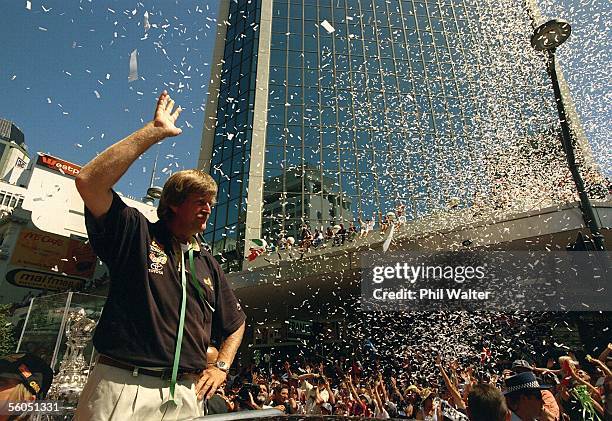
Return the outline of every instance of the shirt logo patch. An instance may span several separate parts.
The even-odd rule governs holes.
[[[149,259],[153,262],[161,263],[163,265],[167,263],[168,258],[161,247],[154,240],[151,244],[150,248]]]
[[[162,275],[164,274],[163,270],[163,266],[161,263],[155,262],[151,262],[150,264],[149,273],[153,273],[155,274]]]
[[[150,266],[148,270],[150,274],[151,273],[162,275],[164,274],[163,270],[163,266],[168,262],[168,256],[164,252],[161,246],[154,241],[153,241],[150,246],[149,261],[150,259]]]
[[[214,290],[213,287],[212,283],[211,278],[207,277],[203,279],[203,283],[207,286],[212,290]]]

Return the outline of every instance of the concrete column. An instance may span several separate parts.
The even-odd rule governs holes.
[[[263,196],[267,115],[268,107],[268,94],[270,51],[272,19],[272,6],[273,0],[262,0],[259,38],[257,72],[251,147],[248,183],[247,208],[245,234],[245,255],[248,255],[249,240],[261,238],[262,222]]]

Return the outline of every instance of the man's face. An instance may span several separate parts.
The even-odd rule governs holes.
[[[287,388],[282,388],[280,391],[279,396],[280,400],[284,402],[285,401],[289,399],[289,392]]]
[[[267,388],[265,385],[261,384],[259,386],[260,389],[259,396],[265,397],[263,398],[267,399],[268,397],[268,393]]]
[[[184,202],[179,205],[171,206],[170,207],[174,213],[174,219],[182,226],[190,228],[193,232],[193,234],[204,231],[209,217],[215,202],[215,198],[214,194],[205,195],[196,193],[191,193]]]
[[[541,413],[543,405],[542,395],[540,390],[534,390],[522,394],[519,401],[519,410],[521,415],[530,417],[534,418],[538,417]]]

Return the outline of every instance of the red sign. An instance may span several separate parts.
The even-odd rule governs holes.
[[[80,172],[81,166],[54,157],[50,155],[44,154],[39,154],[37,165],[39,165],[51,169],[60,173],[66,175],[74,177]]]

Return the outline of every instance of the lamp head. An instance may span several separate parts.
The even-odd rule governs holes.
[[[531,38],[531,45],[535,50],[540,51],[553,50],[565,42],[569,37],[571,33],[571,26],[567,21],[560,19],[552,19],[536,28]]]
[[[148,196],[154,198],[154,199],[158,199],[161,197],[162,189],[162,188],[155,186],[151,186],[153,187],[148,188],[147,193]]]

